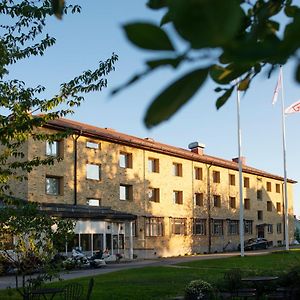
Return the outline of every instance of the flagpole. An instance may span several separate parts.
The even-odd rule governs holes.
[[[237,115],[238,135],[238,153],[239,173],[239,182],[240,210],[240,220],[239,224],[240,238],[240,256],[244,258],[244,214],[243,193],[243,184],[242,169],[241,148],[241,136],[240,115],[240,92],[238,88],[238,83],[237,85]]]
[[[280,67],[281,85],[281,94],[282,114],[282,135],[283,151],[283,155],[284,175],[284,204],[285,224],[285,240],[286,250],[289,250],[289,236],[288,217],[288,205],[287,184],[287,177],[286,156],[286,139],[285,118],[285,104],[284,97],[283,80],[283,76],[282,67]]]

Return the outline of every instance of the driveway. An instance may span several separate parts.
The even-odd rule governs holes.
[[[129,269],[140,268],[148,266],[167,266],[174,265],[179,263],[200,260],[216,259],[232,257],[241,255],[237,252],[231,252],[229,253],[223,253],[207,254],[181,257],[161,258],[150,260],[139,260],[129,261],[117,263],[108,264],[102,268],[92,269],[86,269],[70,271],[66,273],[61,273],[61,278],[65,280],[83,277],[93,276]],[[9,287],[14,288],[15,286],[15,276],[4,276],[0,278],[0,289],[4,289]],[[247,251],[244,255],[251,256],[260,255],[264,255],[277,250],[284,250],[284,248],[272,248],[265,250],[251,251]]]

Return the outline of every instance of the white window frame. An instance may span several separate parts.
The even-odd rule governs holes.
[[[47,156],[58,157],[59,155],[59,141],[46,141],[46,154]]]
[[[99,150],[100,146],[99,143],[94,142],[90,141],[87,141],[86,144],[86,148],[92,149]]]
[[[95,180],[100,180],[101,178],[101,165],[88,163],[87,165],[86,163],[86,179]]]
[[[52,176],[46,176],[45,189],[47,195],[52,195],[56,196],[61,194],[61,179],[60,177]],[[51,182],[55,184],[54,186],[54,190],[53,191],[53,186],[51,189]]]

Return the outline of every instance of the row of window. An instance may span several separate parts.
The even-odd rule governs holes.
[[[46,193],[50,195],[58,195],[62,194],[62,178],[53,176],[46,176]],[[120,200],[129,201],[133,200],[133,186],[131,185],[120,184],[119,190],[120,196]],[[160,202],[160,188],[148,188],[148,200],[154,202]],[[173,190],[173,203],[183,205],[183,191]],[[204,193],[194,193],[194,206],[204,206]],[[217,208],[221,208],[221,195],[213,195],[213,206]],[[229,207],[233,209],[237,207],[235,197],[229,197]],[[244,210],[250,210],[250,199],[246,198],[244,201]],[[267,211],[273,211],[273,205],[272,201],[267,201]],[[281,213],[281,203],[276,201],[276,211]],[[89,205],[96,205],[94,200],[90,198],[91,204]],[[98,175],[97,170],[93,170],[95,172],[90,174]]]
[[[46,155],[51,156],[57,157],[61,155],[62,148],[59,141],[52,141],[46,143]],[[94,164],[87,164],[87,179],[100,180],[101,176],[101,166]],[[132,168],[133,164],[132,153],[124,152],[120,152],[119,159],[119,166],[122,168]],[[150,157],[148,160],[148,171],[151,173],[159,173],[159,159]],[[181,163],[174,162],[172,166],[172,175],[183,177],[183,167]],[[194,180],[203,180],[203,169],[200,167],[194,167]],[[220,171],[213,171],[212,175],[212,179],[214,183],[220,183],[221,181]],[[87,140],[86,145],[87,148],[96,149],[100,149],[101,144],[88,141]],[[235,174],[229,174],[229,185],[234,186],[236,185],[236,178]],[[250,188],[250,177],[244,177],[243,184],[244,188]],[[266,185],[266,189],[268,192],[272,192],[272,183],[267,181]],[[261,188],[257,190],[257,198],[262,200],[262,190]],[[276,193],[280,193],[281,189],[280,184],[276,183],[275,188]],[[261,178],[257,178],[258,181],[261,181]]]
[[[215,236],[220,236],[224,235],[225,224],[227,223],[227,235],[239,235],[239,220],[231,220],[215,219],[211,219],[211,234]],[[164,236],[164,218],[160,217],[150,217],[145,219],[145,235],[149,237],[154,236]],[[170,218],[170,224],[171,234],[180,235],[187,235],[187,218]],[[192,221],[192,231],[193,235],[207,235],[207,219],[195,218]],[[244,234],[253,234],[253,220],[244,220]],[[277,222],[277,234],[282,234],[282,224]],[[267,233],[273,233],[273,224],[267,224]]]

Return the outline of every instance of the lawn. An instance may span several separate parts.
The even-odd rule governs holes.
[[[286,252],[276,252],[268,255],[256,256],[237,257],[207,260],[201,260],[179,264],[175,266],[149,267],[127,270],[95,276],[95,284],[92,296],[92,300],[105,299],[115,300],[120,299],[140,300],[141,299],[169,299],[175,296],[183,294],[184,287],[189,281],[200,278],[217,285],[222,280],[224,272],[233,268],[240,268],[245,276],[257,274],[270,275],[279,275],[283,272],[288,271],[291,267],[296,265],[300,266],[300,250]],[[21,298],[13,291],[9,291],[14,294],[10,296],[7,290],[0,292],[0,299],[16,300]],[[72,280],[80,283],[87,287],[89,278],[81,278]],[[65,282],[56,283],[55,285],[62,285],[67,283]]]

